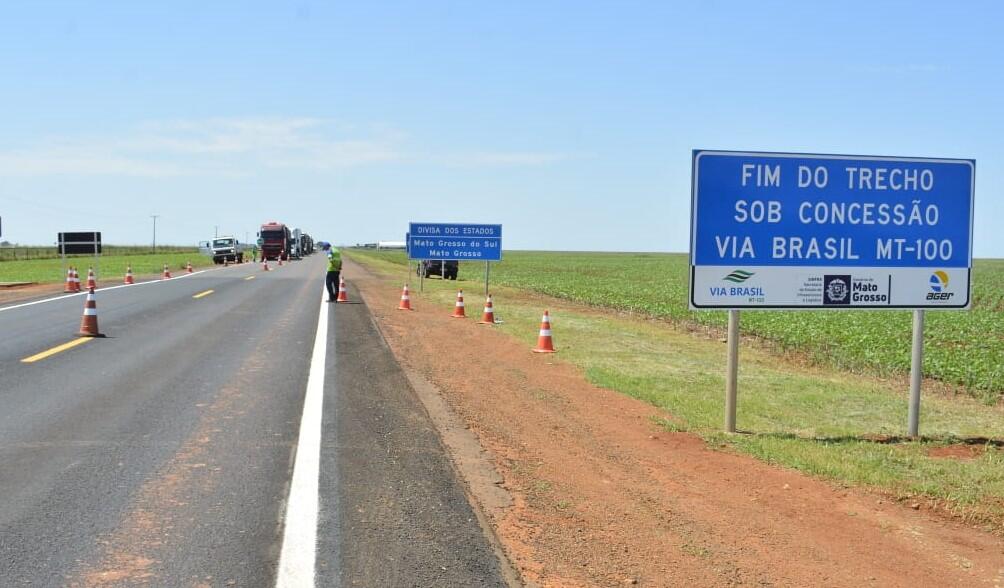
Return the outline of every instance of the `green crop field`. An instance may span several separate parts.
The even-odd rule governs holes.
[[[726,312],[688,310],[688,258],[682,254],[638,253],[583,253],[506,251],[503,262],[492,264],[491,283],[543,293],[554,297],[666,319],[685,324],[721,328],[726,325]],[[801,354],[816,362],[846,370],[889,376],[907,374],[910,364],[911,314],[907,311],[745,311],[741,319],[742,333],[764,339],[776,352]],[[996,402],[1004,391],[1004,260],[976,260],[974,271],[973,308],[969,311],[930,311],[926,313],[924,375],[961,387],[986,402]],[[356,253],[403,265],[407,262],[403,252],[355,250]],[[484,273],[483,263],[461,262],[461,276],[471,280]]]

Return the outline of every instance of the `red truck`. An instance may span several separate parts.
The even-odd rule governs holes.
[[[281,257],[285,261],[289,259],[289,249],[288,244],[290,240],[290,231],[285,224],[273,221],[262,225],[258,234],[262,259],[277,260]]]

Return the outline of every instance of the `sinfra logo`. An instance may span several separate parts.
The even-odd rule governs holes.
[[[951,299],[955,294],[947,291],[949,284],[949,277],[946,272],[939,270],[933,273],[930,278],[930,287],[932,291],[927,293],[926,300],[931,301],[946,301]]]

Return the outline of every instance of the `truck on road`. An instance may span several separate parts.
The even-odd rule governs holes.
[[[281,258],[285,261],[289,261],[289,243],[291,238],[289,229],[285,224],[275,221],[271,221],[262,225],[258,234],[262,259],[273,260],[277,260]]]
[[[314,242],[312,237],[308,234],[305,233],[301,235],[301,250],[304,255],[308,255],[314,253]]]
[[[209,251],[215,264],[220,264],[227,262],[243,263],[244,253],[246,245],[241,243],[235,238],[231,236],[226,236],[213,239],[209,244]]]

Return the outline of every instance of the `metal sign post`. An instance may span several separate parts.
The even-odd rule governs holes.
[[[690,309],[729,309],[729,361],[726,400],[726,430],[735,431],[735,411],[739,309],[915,309],[909,429],[913,437],[918,430],[924,309],[969,309],[971,301],[972,237],[975,166],[974,160],[694,150],[692,164],[692,189]]]
[[[728,314],[728,335],[727,344],[728,348],[726,386],[725,419],[725,432],[736,433],[736,411],[739,352],[739,310],[732,309]]]
[[[405,240],[407,268],[406,279],[406,284],[409,288],[411,286],[410,279],[412,269],[410,249],[410,235],[406,232]]]
[[[910,382],[910,396],[908,418],[908,433],[910,437],[917,437],[919,433],[919,421],[922,375],[923,367],[924,309],[915,309],[913,313],[913,325]]]
[[[485,263],[485,296],[487,297],[489,294],[489,282],[490,268],[490,264],[487,260]]]

